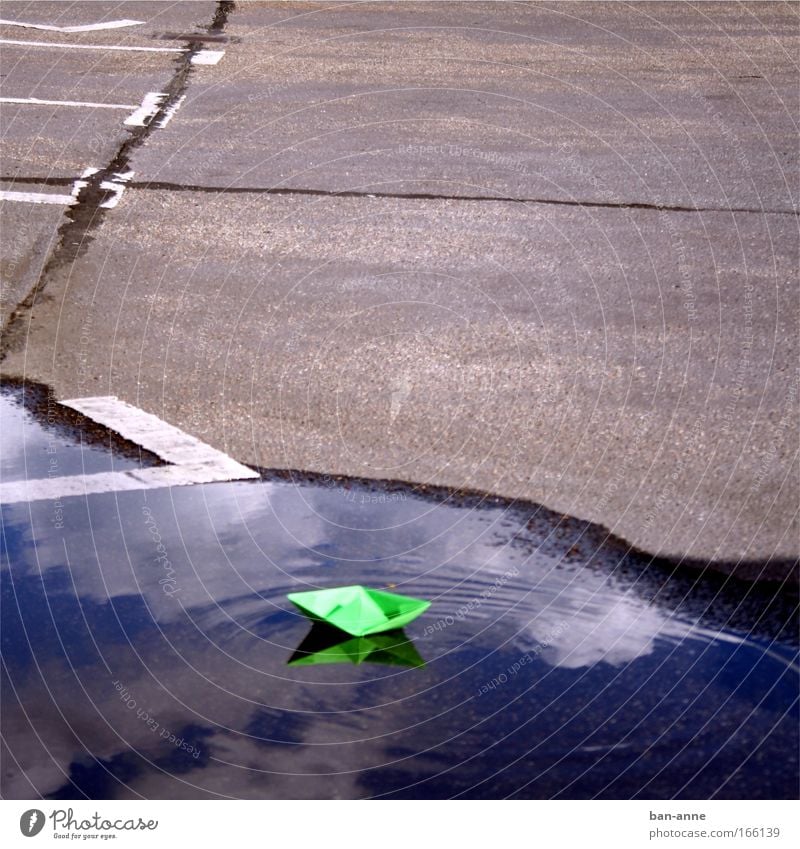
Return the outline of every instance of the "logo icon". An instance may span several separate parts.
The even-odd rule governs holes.
[[[35,809],[30,809],[22,814],[20,821],[20,829],[23,835],[30,837],[38,835],[43,828],[45,823],[45,815],[41,810]]]

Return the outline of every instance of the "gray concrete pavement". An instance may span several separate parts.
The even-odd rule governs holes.
[[[137,159],[148,179],[203,186],[309,188],[328,191],[358,190],[614,203],[640,203],[712,208],[797,209],[796,143],[798,104],[796,69],[790,58],[797,36],[797,19],[778,7],[725,5],[691,11],[677,4],[635,10],[614,4],[515,5],[404,4],[343,6],[323,12],[248,3],[230,17],[226,32],[243,40],[214,72],[195,75],[183,122],[154,137]]]
[[[605,525],[632,543],[654,553],[731,561],[797,556],[797,309],[798,219],[796,15],[785,5],[643,6],[588,5],[416,4],[329,7],[247,3],[228,14],[226,55],[220,65],[192,67],[181,110],[130,154],[135,178],[120,204],[91,229],[88,250],[50,270],[32,309],[23,309],[9,338],[3,372],[51,383],[60,397],[116,393],[247,463],[474,488],[531,500]],[[114,16],[137,16],[123,3]]]
[[[0,189],[17,195],[56,195],[67,198],[86,169],[105,169],[130,140],[133,130],[123,123],[150,92],[160,92],[172,81],[188,43],[177,37],[212,22],[217,6],[212,2],[187,2],[178,6],[156,2],[126,3],[122,13],[118,3],[11,3],[3,3],[0,45],[2,52],[2,78],[0,110]],[[66,204],[34,202],[18,198],[2,202],[3,254],[0,282],[3,330],[18,305],[26,302],[61,242],[84,240],[79,228],[60,238],[59,229],[69,224],[75,213]],[[83,26],[122,19],[141,22],[133,26],[68,33],[35,28],[41,26]],[[110,46],[113,50],[83,49],[95,45]]]
[[[162,36],[192,31],[199,24],[206,24],[214,17],[214,2],[162,3],[31,3],[3,2],[2,19],[64,26],[81,25],[124,18],[143,21],[139,26],[65,34],[0,24],[0,40],[31,43],[35,45],[0,43],[3,55],[2,97],[118,104],[138,104],[148,91],[161,91],[174,72],[179,53],[112,50],[84,50],[88,44],[179,51],[182,41]],[[129,113],[102,109],[32,105],[2,104],[2,176],[9,178],[73,178],[89,167],[101,167],[110,161],[129,135],[122,122]],[[64,44],[73,45],[73,49],[55,47]],[[39,47],[36,43],[50,44],[54,47]]]
[[[0,231],[4,234],[2,255],[0,262],[0,317],[4,327],[11,313],[33,288],[42,272],[45,263],[55,244],[63,213],[62,207],[58,205],[43,206],[28,204],[0,203]],[[41,192],[44,186],[17,183],[13,187],[18,191]],[[47,190],[59,194],[65,192],[62,187]],[[10,187],[12,183],[4,183],[0,188]]]

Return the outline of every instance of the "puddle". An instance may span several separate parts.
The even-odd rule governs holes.
[[[6,758],[1,791],[5,798],[452,798],[795,798],[798,775],[797,591],[691,572],[638,554],[591,525],[529,505],[333,479],[290,480],[276,473],[265,480],[68,498],[56,505],[48,501],[3,506],[2,645],[5,662],[3,736],[13,758]],[[285,598],[288,592],[351,584],[385,588],[432,601],[431,608],[401,631],[357,639],[310,622]]]
[[[44,387],[35,384],[17,385],[4,383],[0,389],[0,424],[2,428],[2,441],[0,445],[0,480],[6,482],[39,479],[113,471],[124,471],[148,466],[161,465],[159,458],[112,434],[57,403]]]

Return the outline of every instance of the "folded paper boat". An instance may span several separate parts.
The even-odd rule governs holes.
[[[402,627],[416,618],[430,606],[430,602],[410,597],[355,585],[328,589],[288,594],[287,598],[306,615],[315,620],[326,622],[353,636],[363,636]]]

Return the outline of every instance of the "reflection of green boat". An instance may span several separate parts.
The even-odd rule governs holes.
[[[318,622],[312,629],[288,661],[288,665],[301,666],[342,663],[351,663],[357,665],[368,663],[407,667],[420,667],[426,665],[413,644],[401,629],[367,636],[343,638],[343,631]]]
[[[430,606],[430,602],[414,598],[355,585],[321,590],[288,594],[288,599],[304,613],[315,620],[326,622],[354,636],[358,637],[403,627],[422,613]]]

